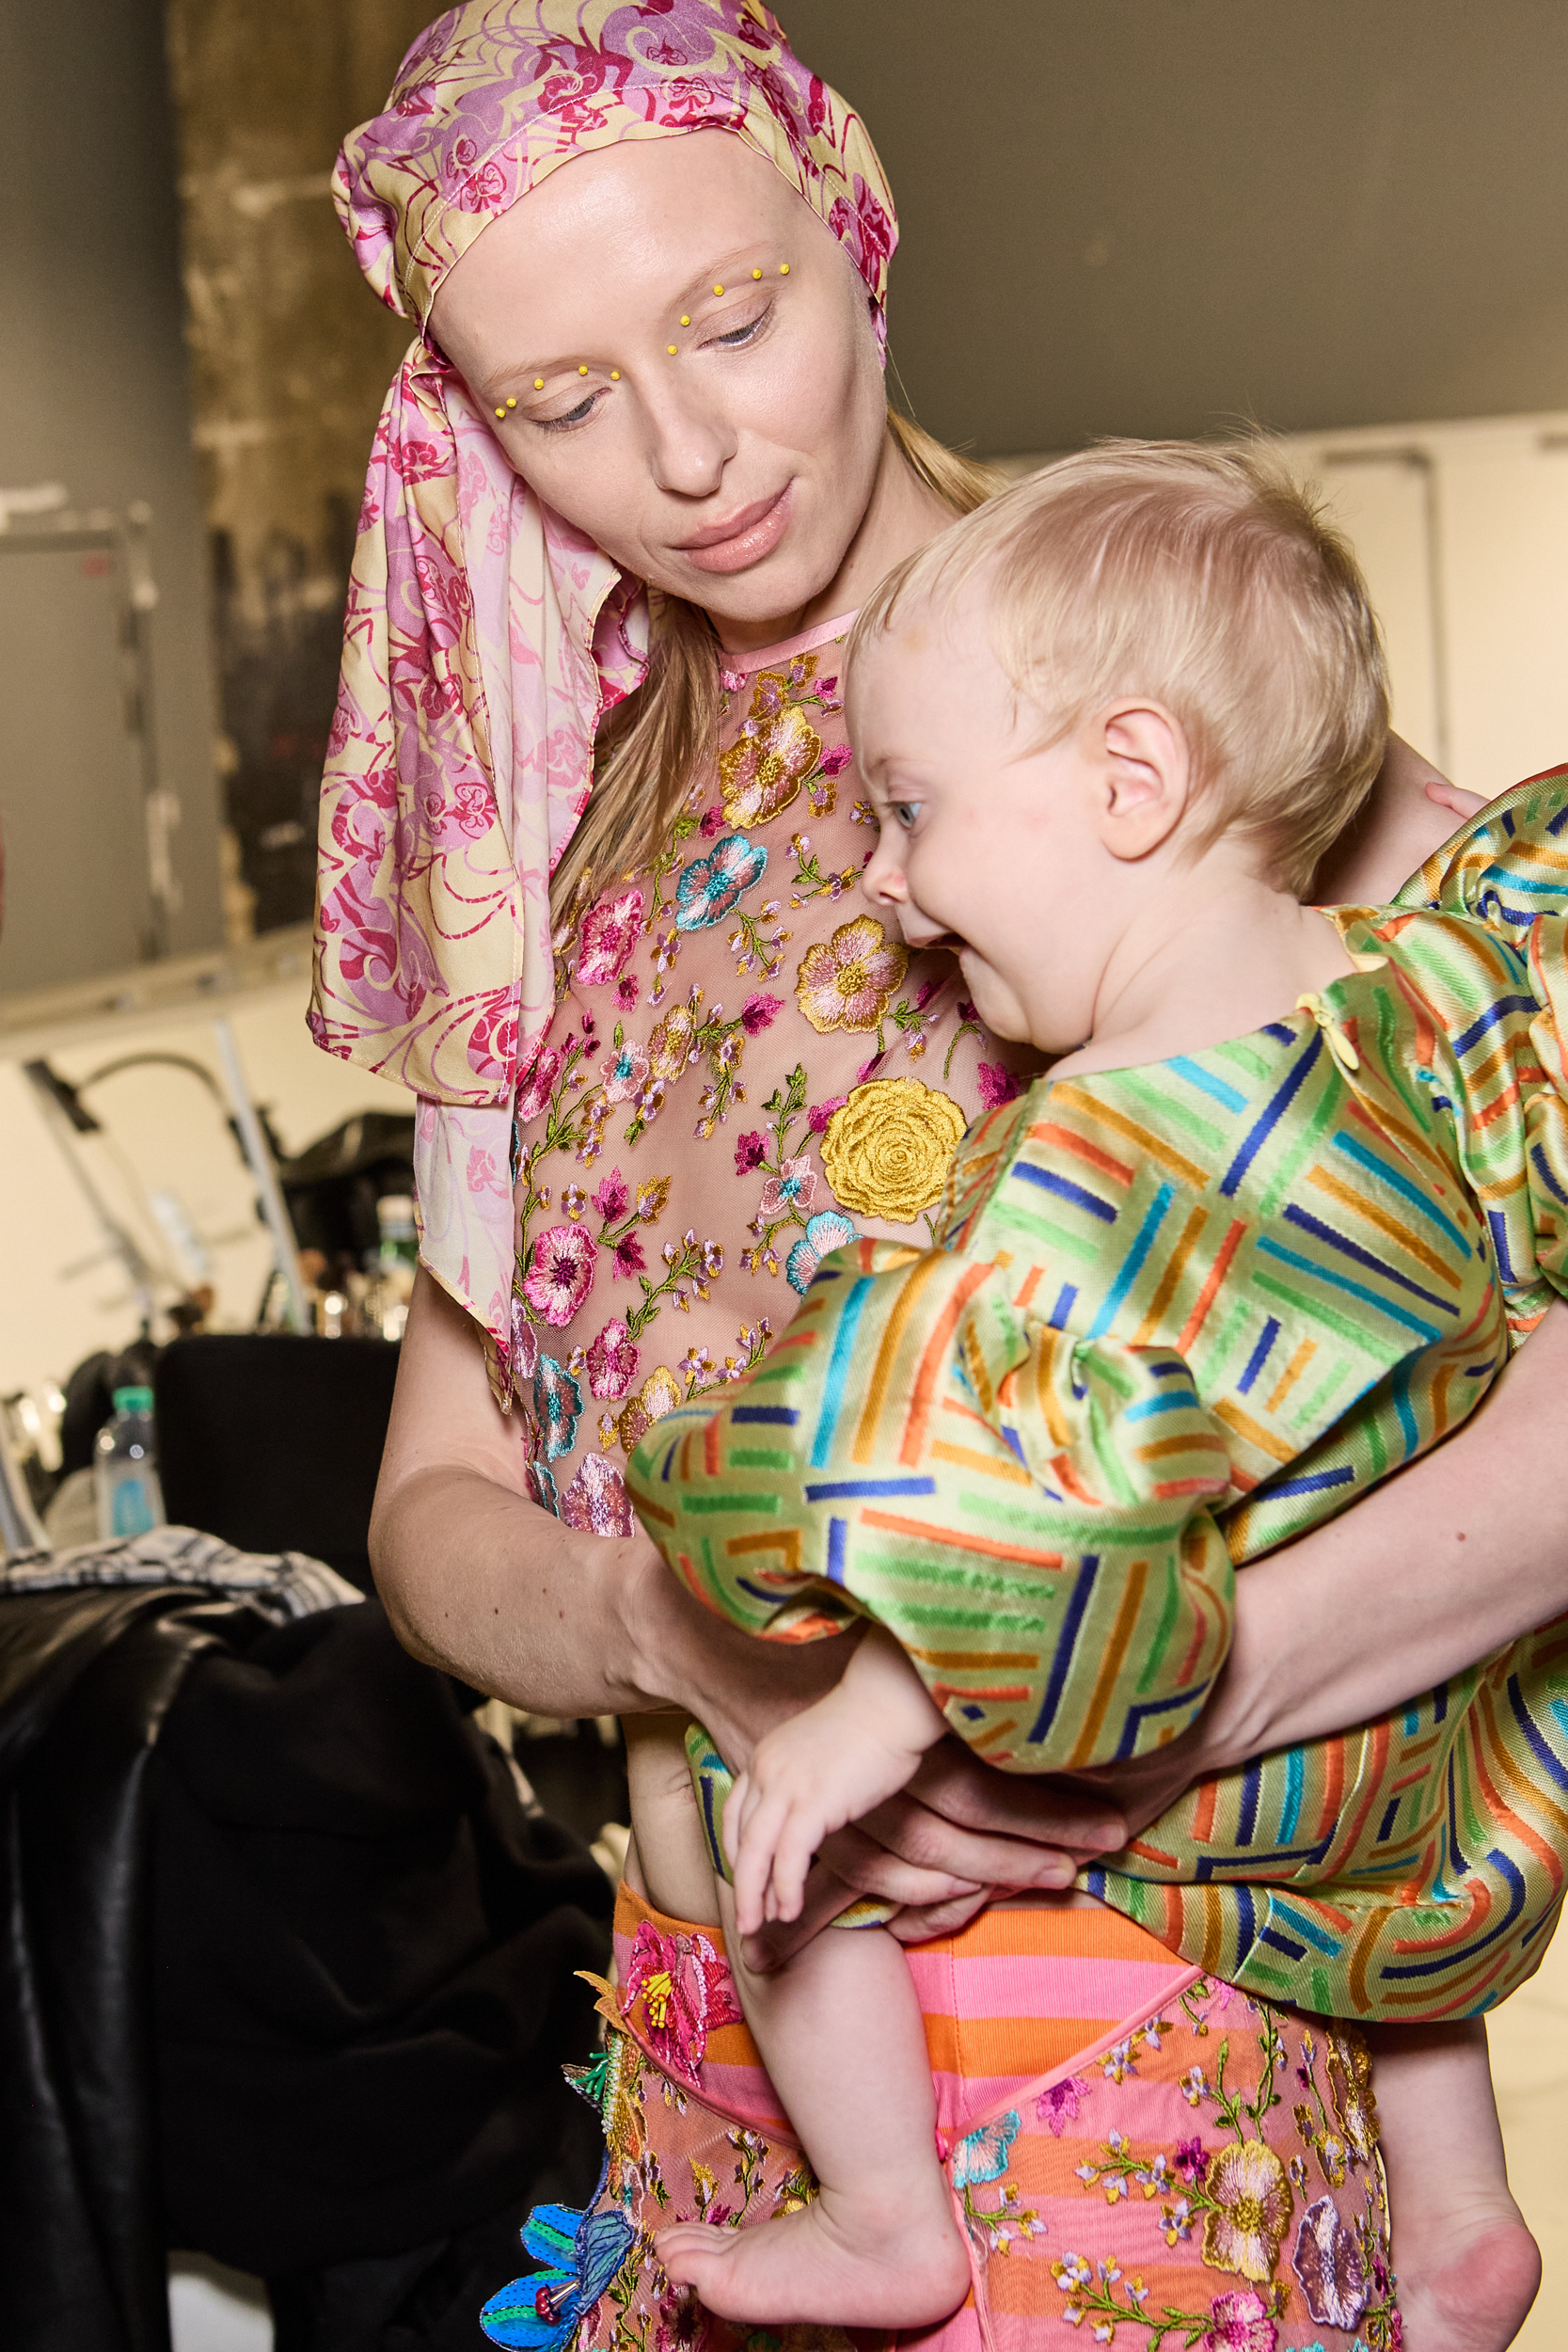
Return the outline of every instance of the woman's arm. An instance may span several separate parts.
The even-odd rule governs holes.
[[[1379,905],[1386,903],[1453,831],[1456,823],[1484,805],[1481,799],[1450,785],[1431,763],[1400,738],[1390,736],[1384,763],[1362,811],[1326,853],[1313,880],[1310,896],[1318,904]]]

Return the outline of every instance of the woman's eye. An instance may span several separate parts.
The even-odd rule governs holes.
[[[738,347],[752,340],[770,316],[770,307],[741,326],[711,339],[714,346],[733,348]]]
[[[597,397],[596,393],[590,395],[571,410],[557,418],[540,421],[542,430],[554,431],[584,422],[592,413]]]

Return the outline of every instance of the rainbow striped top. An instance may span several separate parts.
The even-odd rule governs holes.
[[[1195,1720],[1227,1651],[1236,1568],[1332,1516],[1457,1426],[1568,1279],[1568,1076],[1557,1018],[1568,1010],[1568,769],[1507,793],[1441,850],[1391,908],[1334,912],[1357,970],[1254,1034],[1155,1065],[1041,1082],[971,1127],[951,1170],[935,1248],[858,1242],[824,1262],[793,1325],[745,1379],[661,1421],[632,1455],[628,1489],[670,1565],[706,1603],[759,1635],[811,1639],[869,1613],[895,1632],[956,1731],[986,1761],[1013,1772],[1074,1770],[1147,1753]],[[1085,1884],[1194,1963],[1254,1992],[1328,2013],[1420,2019],[1485,2009],[1533,1969],[1557,1915],[1568,1841],[1568,1631],[1560,1625],[1356,1731],[1263,1757],[1195,1789]]]

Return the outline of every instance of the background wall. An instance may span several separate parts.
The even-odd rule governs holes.
[[[202,519],[195,478],[178,253],[179,219],[161,8],[157,0],[84,0],[70,11],[14,4],[0,10],[0,85],[6,92],[6,131],[0,145],[0,306],[6,321],[6,365],[0,373],[0,489],[60,482],[77,508],[151,506],[150,556],[161,600],[150,617],[160,780],[180,800],[181,818],[170,846],[184,905],[170,924],[166,945],[174,953],[206,946],[221,936]],[[11,709],[40,691],[9,631],[0,644],[0,686]],[[12,894],[58,886],[62,927],[82,912],[66,877],[43,877],[12,864]],[[64,742],[59,751],[65,782],[77,785]],[[10,580],[33,558],[7,556]]]

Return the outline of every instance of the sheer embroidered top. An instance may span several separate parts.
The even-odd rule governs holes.
[[[707,1603],[760,1635],[811,1639],[865,1613],[894,1630],[960,1738],[1005,1770],[1072,1770],[1146,1753],[1196,1718],[1229,1645],[1235,1568],[1335,1514],[1456,1425],[1568,1279],[1568,1081],[1560,1025],[1568,1002],[1568,771],[1506,794],[1433,860],[1395,907],[1334,913],[1357,970],[1258,1033],[1158,1065],[1037,1082],[976,1122],[958,1152],[931,1243],[853,1241],[823,1260],[794,1324],[722,1396],[678,1407],[636,1448],[628,1481],[636,1507],[673,1567]],[[1358,1732],[1263,1759],[1194,1792],[1086,1884],[1196,1962],[1259,1993],[1336,2013],[1426,2016],[1485,2008],[1533,1968],[1560,1899],[1568,1821],[1568,1639],[1560,1626]],[[824,1137],[830,1167],[897,1127],[855,1095]]]
[[[862,1235],[927,1239],[955,1145],[973,1116],[1020,1090],[1005,1053],[981,1031],[950,956],[911,957],[865,904],[858,880],[876,835],[846,737],[838,681],[848,616],[725,667],[717,765],[700,779],[652,870],[616,882],[585,915],[562,954],[555,1023],[517,1104],[513,1391],[530,1429],[535,1498],[577,1527],[610,1534],[632,1532],[622,1475],[626,1449],[671,1407],[739,1379],[791,1317],[821,1256]],[[851,1095],[863,1115],[834,1118]],[[866,1122],[864,1105],[893,1107]]]

